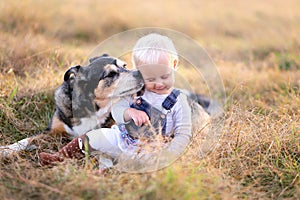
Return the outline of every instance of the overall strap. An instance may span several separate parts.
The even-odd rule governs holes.
[[[133,104],[130,105],[131,108],[134,108],[138,110],[144,111],[148,116],[150,119],[150,110],[152,106],[146,101],[141,97],[138,97]]]
[[[180,92],[181,91],[177,89],[173,89],[172,91],[166,98],[162,104],[162,107],[167,110],[169,110],[174,106],[177,101],[177,97],[179,96]]]

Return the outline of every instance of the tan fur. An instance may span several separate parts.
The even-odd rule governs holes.
[[[61,135],[66,134],[64,126],[64,123],[60,120],[59,120],[58,116],[55,115],[52,119],[51,129],[50,134],[53,135]]]
[[[111,100],[108,97],[112,95],[115,89],[116,83],[113,84],[109,87],[111,88],[106,88],[106,85],[105,87],[104,82],[99,82],[99,83],[94,93],[95,93],[95,97],[94,102],[101,108],[105,107],[109,102]]]
[[[105,67],[104,65],[104,70],[107,71],[116,71],[119,69],[114,65],[106,65]]]

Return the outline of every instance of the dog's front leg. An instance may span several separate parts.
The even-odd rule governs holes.
[[[19,151],[28,150],[32,150],[37,149],[40,145],[40,143],[46,139],[48,138],[46,137],[54,138],[58,136],[65,136],[66,132],[64,126],[64,122],[60,121],[56,114],[55,114],[50,123],[49,127],[45,130],[34,135],[30,137],[25,138],[19,141],[9,145],[1,146],[0,147],[0,157],[7,157],[14,154],[21,152]]]
[[[31,140],[32,142],[33,138],[26,138],[24,139],[23,139],[10,145],[2,146],[0,146],[0,155],[4,157],[7,157],[15,153],[17,153],[23,150],[31,150],[36,149],[36,146],[32,144],[31,145]]]

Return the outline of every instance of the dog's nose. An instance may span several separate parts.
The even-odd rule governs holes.
[[[138,78],[142,78],[142,73],[141,75],[140,71],[136,70],[132,72],[133,76],[133,77]]]

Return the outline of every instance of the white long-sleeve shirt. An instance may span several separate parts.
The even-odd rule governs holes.
[[[166,135],[174,134],[174,137],[170,143],[166,151],[176,157],[183,153],[185,149],[188,145],[191,139],[192,133],[191,110],[187,100],[187,96],[181,93],[180,93],[175,104],[171,109],[166,115],[167,119],[166,130]],[[133,98],[123,98],[112,107],[112,116],[117,123],[124,123],[124,111],[130,107],[134,100]],[[163,111],[162,103],[169,94],[163,95],[157,94],[146,90],[143,95],[142,98],[159,110]]]

